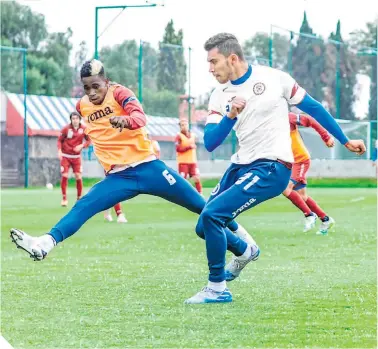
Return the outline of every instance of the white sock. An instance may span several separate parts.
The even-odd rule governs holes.
[[[55,247],[56,243],[56,242],[52,236],[48,234],[42,235],[44,236],[39,237],[39,243],[45,252],[48,253]]]
[[[252,253],[252,249],[250,245],[249,246],[248,244],[246,249],[242,255],[237,257],[240,260],[247,260],[251,257]]]
[[[222,292],[226,289],[227,285],[226,286],[226,281],[218,282],[214,282],[208,281],[208,283],[207,287],[217,292]]]

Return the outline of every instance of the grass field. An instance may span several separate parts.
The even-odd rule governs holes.
[[[206,285],[207,271],[204,244],[193,232],[197,216],[158,198],[141,196],[123,205],[129,220],[129,224],[105,223],[101,214],[93,218],[74,236],[59,246],[43,262],[33,262],[24,252],[15,249],[8,236],[9,227],[18,227],[36,236],[45,232],[68,210],[59,207],[60,195],[58,190],[2,190],[1,280],[2,292],[1,333],[16,348],[303,348],[376,348],[376,265],[376,189],[314,189],[310,192],[337,221],[336,230],[327,236],[318,236],[314,232],[302,233],[302,215],[282,196],[243,214],[238,219],[256,239],[262,251],[260,259],[246,268],[239,279],[229,284],[234,297],[233,304],[185,306],[182,302]],[[71,189],[70,198],[75,197]]]

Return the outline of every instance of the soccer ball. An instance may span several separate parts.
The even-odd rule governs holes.
[[[53,184],[51,183],[47,183],[46,186],[47,189],[52,190],[53,188]]]

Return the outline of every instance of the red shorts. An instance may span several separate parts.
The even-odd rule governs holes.
[[[290,180],[294,183],[294,189],[297,190],[302,188],[306,186],[307,184],[307,173],[310,167],[310,160],[305,160],[305,161],[298,163],[294,163],[292,169],[291,176]]]
[[[188,164],[183,163],[179,163],[178,166],[178,171],[181,176],[185,178],[194,176],[199,175],[199,171],[198,167],[196,163]]]
[[[69,168],[72,167],[73,171],[73,173],[82,173],[81,157],[77,158],[68,158],[63,156],[61,162],[60,161],[61,169],[61,173],[67,173],[69,172]]]

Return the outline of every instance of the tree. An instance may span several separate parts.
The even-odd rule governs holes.
[[[172,19],[166,26],[163,40],[160,44],[160,48],[158,64],[158,74],[157,85],[159,90],[165,90],[174,91],[179,94],[185,93],[186,71],[186,66],[184,57],[183,38],[183,31],[179,30],[176,34],[173,21]]]
[[[356,76],[357,70],[355,57],[344,43],[344,41],[341,35],[341,24],[338,20],[336,31],[335,33],[332,32],[329,37],[330,41],[328,41],[326,45],[325,56],[326,60],[325,67],[325,78],[327,82],[327,93],[326,98],[328,106],[332,114],[341,118],[351,120],[355,119],[355,114],[353,108],[355,100],[354,90],[357,81]]]
[[[73,86],[74,78],[74,72],[73,68],[69,64],[70,57],[70,53],[72,49],[72,45],[70,41],[73,33],[70,27],[64,32],[50,33],[46,41],[46,45],[43,51],[43,56],[50,61],[52,60],[58,67],[59,73],[57,72],[56,74],[61,77],[56,87],[52,90],[54,95],[63,96],[69,96]],[[46,77],[50,80],[49,76]]]
[[[71,28],[63,33],[48,33],[46,28],[45,19],[43,15],[32,12],[28,6],[21,5],[16,2],[1,2],[1,37],[2,45],[27,48],[28,50],[27,60],[28,94],[43,94],[61,96],[69,96],[72,86],[72,70],[69,64],[69,58],[72,47],[70,41],[72,34]],[[2,60],[1,64],[2,72],[2,87],[8,91],[18,93],[22,93],[23,89],[22,78],[23,67],[21,56],[18,52],[9,52],[6,54],[2,53]]]
[[[18,47],[27,48],[33,50],[37,50],[43,40],[47,38],[48,33],[46,27],[45,19],[43,15],[32,12],[30,8],[27,6],[22,5],[14,1],[9,1],[5,2],[1,2],[1,39],[7,38],[12,47]]]
[[[252,62],[256,61],[260,63],[268,65],[270,56],[269,52],[270,38],[268,34],[263,32],[257,32],[254,36],[244,42],[243,46],[243,50],[248,61]],[[278,33],[273,33],[272,44],[272,60],[273,66],[279,69],[286,70],[287,68],[288,53],[290,48],[290,39]]]
[[[117,82],[126,86],[132,90],[137,92],[138,84],[138,61],[139,49],[135,40],[126,40],[118,45],[111,47],[104,47],[100,52],[100,57],[106,69],[106,73],[110,80]]]
[[[142,70],[143,88],[145,88],[153,90],[157,90],[157,81],[158,61],[159,57],[158,56],[158,52],[152,47],[150,43],[146,42],[142,42]]]
[[[311,95],[316,99],[323,102],[324,93],[323,90],[325,86],[325,76],[324,72],[325,64],[324,52],[325,50],[323,40],[315,35],[308,22],[306,13],[305,11],[300,31],[301,34],[306,34],[299,37],[297,43],[293,48],[292,55],[292,75],[307,91]]]
[[[85,41],[81,41],[79,45],[79,49],[75,54],[74,79],[74,86],[72,92],[72,97],[74,97],[78,98],[83,96],[83,90],[80,77],[80,71],[83,64],[87,59],[88,57],[88,49],[87,44]]]

